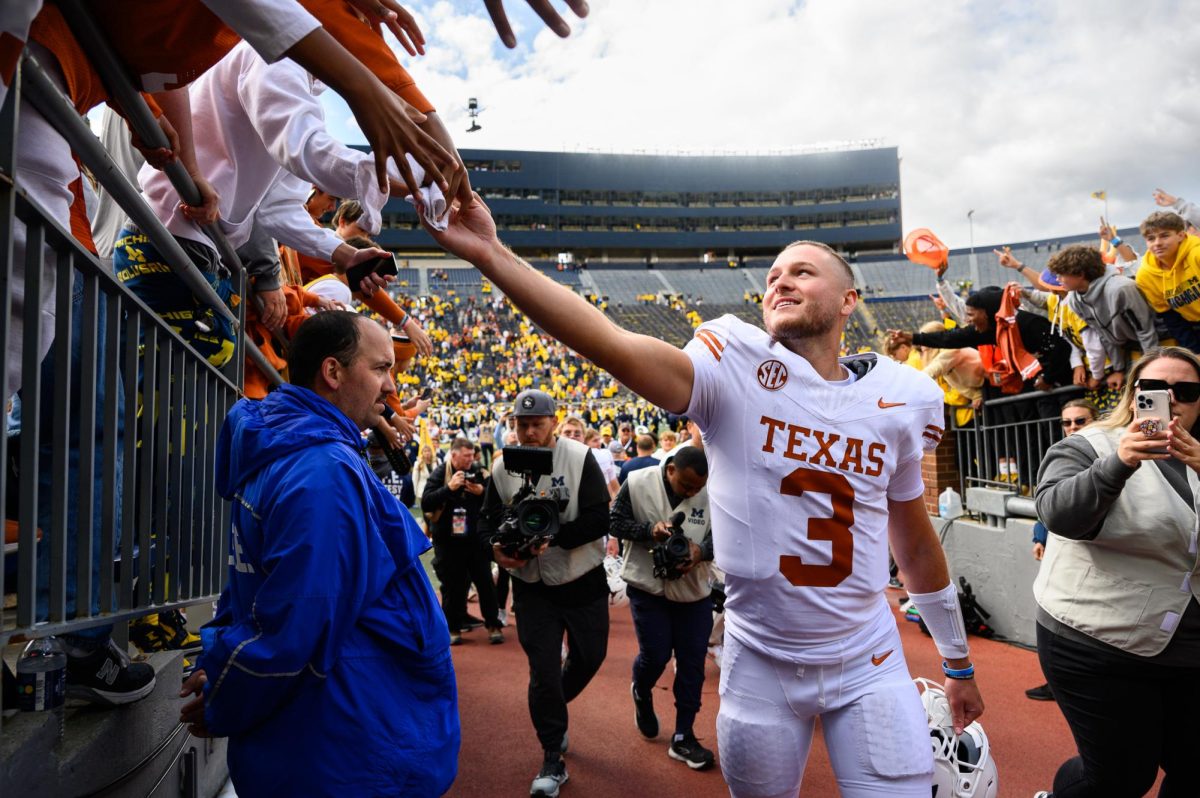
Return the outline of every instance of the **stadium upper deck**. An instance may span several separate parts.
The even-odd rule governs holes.
[[[898,152],[894,147],[792,155],[669,155],[570,153],[488,150],[462,150],[474,188],[489,202],[504,241],[527,258],[552,258],[561,252],[571,252],[575,259],[611,257],[665,257],[697,261],[708,251],[720,258],[773,254],[795,238],[813,238],[848,252],[895,252],[902,234]],[[381,245],[414,256],[437,249],[418,226],[411,207],[394,200],[385,207]]]

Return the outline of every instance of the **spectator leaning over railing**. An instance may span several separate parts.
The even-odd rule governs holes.
[[[1178,344],[1194,351],[1200,351],[1200,244],[1200,238],[1187,234],[1187,222],[1177,213],[1160,211],[1150,214],[1138,228],[1146,241],[1148,250],[1136,275],[1136,284],[1164,325],[1169,336],[1174,338]]]
[[[970,295],[965,301],[968,325],[953,329],[926,333],[889,330],[891,338],[900,342],[942,349],[974,347],[979,350],[986,373],[997,356],[997,315],[1000,310],[1003,292],[1000,287],[988,286]],[[1015,326],[1025,350],[1035,356],[1042,369],[1036,380],[1028,380],[1018,392],[1028,392],[1033,389],[1048,390],[1054,387],[1072,384],[1073,375],[1070,360],[1071,346],[1067,340],[1055,332],[1046,318],[1018,309],[1015,314]],[[1057,416],[1058,403],[1034,397],[1041,417]],[[984,383],[984,399],[998,397],[1010,391],[996,386],[989,380]],[[1017,412],[1024,417],[1034,417],[1027,408]]]
[[[1200,484],[1200,444],[1194,436],[1200,414],[1200,358],[1183,348],[1169,347],[1148,353],[1131,367],[1121,401],[1111,416],[1053,445],[1042,463],[1036,494],[1038,516],[1051,531],[1035,586],[1038,652],[1043,671],[1075,738],[1079,755],[1060,766],[1053,784],[1054,798],[1142,796],[1153,786],[1160,766],[1166,773],[1160,796],[1194,795],[1192,762],[1200,745],[1200,605],[1200,568],[1197,564],[1197,488]],[[1134,394],[1151,390],[1169,390],[1171,422],[1161,431],[1134,416]]]
[[[269,235],[314,257],[325,257],[341,270],[386,253],[377,249],[357,249],[341,241],[331,231],[311,225],[311,218],[295,195],[314,183],[342,195],[364,195],[378,214],[388,196],[375,185],[372,156],[344,146],[327,133],[314,79],[294,62],[285,59],[269,65],[243,41],[188,88],[192,103],[191,122],[199,170],[210,176],[220,197],[220,227],[235,249],[247,244],[257,223]],[[131,224],[118,240],[113,262],[122,281],[198,346],[200,352],[220,366],[232,352],[232,330],[218,317],[207,322],[191,293],[162,263],[162,257],[142,232]],[[223,299],[232,293],[215,245],[201,227],[179,211],[179,196],[165,175],[144,167],[138,176],[150,207],[215,286],[224,286]],[[271,291],[257,292],[276,329],[282,321],[284,300],[276,279]],[[363,287],[380,287],[374,275]],[[220,336],[211,327],[212,320],[222,327]],[[280,304],[278,314],[270,308]]]
[[[228,577],[214,620],[202,629],[204,651],[180,695],[197,695],[181,708],[181,719],[196,736],[229,736],[228,761],[232,782],[240,795],[441,795],[454,780],[460,737],[456,692],[447,628],[419,556],[430,547],[409,513],[374,474],[362,454],[361,431],[377,424],[387,395],[393,392],[391,342],[382,327],[354,313],[332,311],[318,314],[301,325],[289,351],[290,382],[260,401],[241,400],[225,419],[217,449],[217,490],[232,505]]]
[[[921,370],[939,384],[946,396],[946,404],[956,409],[958,426],[965,426],[972,420],[973,412],[982,405],[985,376],[978,351],[971,347],[956,349],[939,349],[927,346],[919,346],[914,349],[918,355]],[[942,322],[930,321],[920,327],[920,333],[933,333],[945,329]]]
[[[1105,264],[1098,250],[1089,246],[1073,245],[1054,253],[1046,265],[1068,292],[1066,298],[1068,307],[1098,333],[1111,369],[1106,379],[1107,388],[1114,390],[1122,389],[1129,362],[1129,350],[1136,349],[1146,352],[1158,346],[1159,342],[1154,322],[1154,313],[1131,278],[1107,273]]]

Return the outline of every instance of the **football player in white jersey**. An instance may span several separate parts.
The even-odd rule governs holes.
[[[843,797],[929,797],[933,764],[925,714],[907,669],[894,617],[885,601],[889,542],[907,586],[944,659],[945,689],[958,733],[983,712],[957,599],[945,558],[924,506],[920,459],[939,442],[943,425],[942,392],[925,375],[873,354],[838,359],[841,332],[858,299],[846,261],[822,243],[798,242],[782,250],[769,272],[762,306],[766,333],[729,315],[704,324],[684,349],[622,329],[585,300],[531,268],[500,243],[487,207],[479,200],[453,215],[448,231],[430,233],[450,252],[472,263],[539,326],[653,403],[699,422],[710,464],[709,486],[717,564],[727,573],[726,640],[721,679],[718,745],[722,771],[734,797],[797,796],[818,715]]]

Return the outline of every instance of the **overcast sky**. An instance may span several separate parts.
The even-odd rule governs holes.
[[[580,21],[555,0],[574,32],[563,41],[546,29],[521,0],[505,2],[520,42],[515,52],[503,48],[479,0],[423,1],[409,4],[428,40],[427,55],[414,59],[397,52],[464,148],[759,151],[873,138],[900,149],[904,229],[929,226],[953,248],[969,245],[967,210],[974,209],[974,240],[978,246],[1088,232],[1096,228],[1103,205],[1088,195],[1107,189],[1112,222],[1134,226],[1153,209],[1153,188],[1200,200],[1200,174],[1195,155],[1200,133],[1200,30],[1195,7],[1169,0],[1011,3],[873,0],[737,0],[592,0],[590,17]],[[327,92],[330,126],[350,144],[364,141],[341,99]],[[481,132],[466,134],[468,97],[482,104]]]

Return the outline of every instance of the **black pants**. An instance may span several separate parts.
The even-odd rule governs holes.
[[[640,696],[648,696],[674,654],[676,662],[673,690],[676,710],[675,733],[689,733],[700,708],[708,641],[713,626],[712,601],[710,596],[694,602],[677,602],[628,586],[627,592],[639,647],[632,669],[633,681]]]
[[[481,443],[480,445],[483,464],[483,468],[490,468],[493,460],[494,444],[490,443]]]
[[[470,584],[474,584],[477,591],[481,615],[488,629],[500,628],[495,588],[492,581],[490,547],[468,535],[462,538],[447,538],[434,541],[435,556],[434,569],[441,583],[442,607],[450,632],[458,632],[464,627],[467,614],[467,600]]]
[[[568,727],[567,703],[580,694],[599,669],[606,656],[609,624],[607,596],[602,595],[590,603],[575,607],[558,606],[536,590],[524,589],[520,580],[514,580],[514,609],[517,615],[518,638],[528,658],[530,669],[528,696],[530,716],[544,751],[558,751]],[[562,647],[565,632],[569,654],[565,663],[562,659]]]
[[[1179,798],[1198,794],[1190,763],[1200,746],[1200,662],[1194,667],[1172,667],[1142,662],[1079,643],[1050,632],[1039,624],[1037,630],[1039,660],[1054,696],[1071,729],[1080,754],[1061,765],[1052,784],[1055,798],[1133,798],[1142,796],[1153,786],[1160,766],[1166,775],[1159,793],[1160,798]]]

